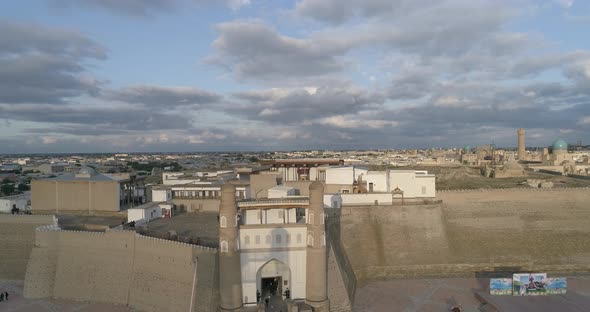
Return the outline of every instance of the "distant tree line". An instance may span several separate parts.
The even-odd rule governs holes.
[[[173,172],[174,171],[178,171],[182,170],[182,166],[181,166],[176,162],[151,162],[145,163],[133,162],[129,162],[128,165],[132,168],[137,171],[144,171],[151,172],[153,168],[158,168],[163,169],[167,167],[172,167]]]

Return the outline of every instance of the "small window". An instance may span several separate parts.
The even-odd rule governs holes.
[[[275,240],[277,244],[282,244],[282,235],[278,234],[280,235],[276,235]]]
[[[256,235],[255,240],[255,242],[258,246],[260,243],[260,235]]]
[[[326,238],[325,233],[322,233],[321,240],[323,241],[321,242],[322,246],[325,246],[326,244]]]
[[[313,247],[314,243],[313,235],[312,234],[308,234],[307,239],[307,245]]]
[[[247,234],[244,239],[244,241],[245,245],[249,245],[250,243],[250,238]]]
[[[308,224],[314,224],[314,215],[311,211],[309,214],[308,220]]]
[[[300,244],[301,244],[302,240],[302,236],[301,234],[297,234],[297,243]]]
[[[266,239],[266,244],[271,244],[271,235],[266,235],[265,241]]]
[[[341,193],[347,194],[345,193],[350,193],[350,190],[346,189],[342,189],[344,190],[341,190]]]
[[[227,221],[225,216],[221,216],[220,219],[220,227],[224,228],[227,227]]]
[[[228,245],[227,241],[223,240],[220,245],[221,251],[223,253],[227,253],[228,251]]]
[[[324,213],[321,213],[320,216],[320,220],[321,224],[325,224],[324,223],[325,216]]]

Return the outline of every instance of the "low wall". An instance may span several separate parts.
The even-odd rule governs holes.
[[[36,228],[45,225],[56,224],[57,220],[53,216],[45,215],[16,215],[0,214],[0,279],[17,280],[24,280],[26,267],[34,244],[34,234]]]
[[[104,232],[63,231],[56,227],[42,227],[37,230],[35,245],[27,269],[25,281],[24,296],[28,298],[40,298],[51,297],[85,301],[93,301],[124,305],[143,311],[187,311],[191,305],[191,295],[194,287],[195,291],[193,311],[214,311],[217,305],[217,287],[216,268],[217,250],[209,248],[143,236],[131,231],[112,230]],[[194,259],[198,259],[196,275],[194,280],[195,264]]]
[[[531,188],[485,191],[471,190],[439,192],[438,197],[444,204],[413,206],[372,206],[342,207],[339,227],[342,244],[351,263],[359,286],[371,280],[405,277],[464,275],[505,270],[525,271],[536,270],[555,272],[590,272],[590,225],[590,190],[585,188],[541,190]]]

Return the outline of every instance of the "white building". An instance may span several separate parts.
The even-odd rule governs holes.
[[[283,198],[289,196],[295,196],[297,190],[293,187],[281,185],[278,185],[268,190],[268,198]]]
[[[22,194],[3,197],[0,197],[0,212],[5,213],[11,213],[13,208],[18,208],[20,211],[29,210],[30,206],[31,195],[29,191]]]
[[[288,287],[291,293],[291,298],[298,299],[306,298],[306,252],[307,218],[306,213],[309,202],[309,198],[287,198],[237,202],[241,215],[239,230],[239,236],[242,288],[245,304],[256,304],[256,290],[263,290],[275,280],[280,280],[277,292],[283,293]],[[227,220],[220,220],[222,228]]]
[[[129,208],[127,211],[128,215],[127,222],[130,222],[134,221],[139,224],[150,222],[151,220],[167,216],[172,217],[172,205],[165,202],[152,202],[137,207]]]

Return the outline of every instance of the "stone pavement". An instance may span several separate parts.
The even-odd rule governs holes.
[[[489,278],[442,278],[440,279],[399,279],[384,281],[374,281],[363,287],[357,289],[353,308],[354,312],[362,312],[401,311],[405,312],[414,311],[449,311],[452,306],[460,304],[465,312],[479,312],[481,302],[475,297],[475,293],[480,292],[487,293],[489,289]],[[579,302],[590,300],[590,276],[568,277],[568,294],[555,297],[563,297],[563,302]],[[520,309],[527,308],[526,301],[557,300],[552,298],[526,297],[528,298],[506,298],[512,300],[523,299],[517,310],[509,308],[500,311],[525,311]]]
[[[102,312],[106,311],[113,312],[137,312],[137,310],[124,306],[96,303],[79,302],[67,300],[47,299],[26,299],[22,297],[23,287],[22,281],[18,282],[10,281],[4,281],[0,280],[0,292],[8,291],[9,295],[9,301],[0,302],[0,311],[5,312]]]

